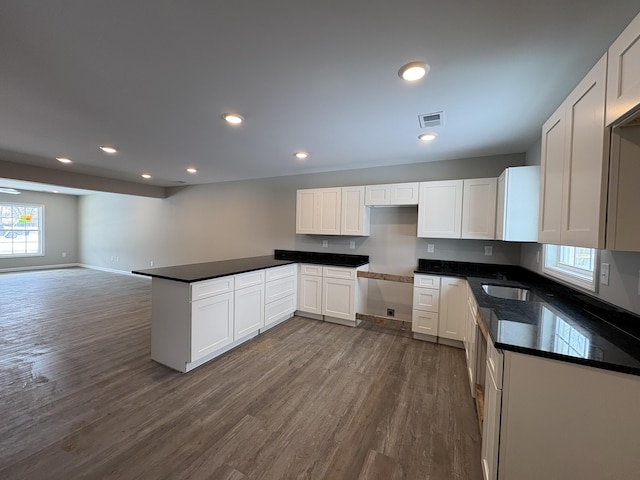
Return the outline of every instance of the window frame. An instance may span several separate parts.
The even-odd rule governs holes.
[[[571,247],[571,246],[548,244],[543,244],[542,267],[542,272],[547,275],[576,287],[593,292],[598,292],[599,264],[599,258],[600,254],[599,250],[591,248],[592,253],[593,269],[591,276],[583,274],[584,270],[574,267],[566,265],[563,266],[559,265],[560,251],[562,247]]]
[[[36,203],[28,203],[14,202],[0,201],[0,207],[5,206],[13,208],[17,207],[32,208],[38,209],[38,223],[37,230],[27,230],[30,231],[37,231],[39,235],[38,246],[38,252],[32,253],[25,252],[23,253],[0,253],[0,260],[5,259],[10,259],[32,257],[41,257],[45,256],[45,205]],[[19,235],[10,239],[12,243],[23,235]],[[6,233],[4,231],[0,232],[0,236],[7,238]]]

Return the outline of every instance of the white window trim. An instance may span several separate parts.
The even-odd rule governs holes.
[[[597,292],[598,280],[599,276],[598,273],[600,252],[596,248],[594,258],[594,269],[592,279],[569,267],[565,269],[547,265],[547,247],[558,247],[560,245],[542,244],[542,272],[547,275],[568,284],[572,286],[578,287],[591,292]]]
[[[4,204],[13,204],[32,207],[38,207],[40,210],[40,221],[39,225],[40,243],[40,251],[36,253],[22,253],[4,254],[0,254],[0,259],[9,259],[33,257],[45,257],[45,240],[44,236],[45,224],[45,204],[37,204],[17,202],[0,202]]]

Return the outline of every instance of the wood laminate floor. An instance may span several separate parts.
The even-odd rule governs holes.
[[[95,479],[110,478],[239,480],[244,479],[383,479],[480,480],[480,436],[465,371],[463,350],[421,342],[368,323],[352,328],[295,317],[223,356],[185,375],[150,361],[151,282],[146,279],[76,268],[0,274],[0,477],[4,479]]]

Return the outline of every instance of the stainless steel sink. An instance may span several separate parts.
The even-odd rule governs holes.
[[[483,284],[482,287],[485,292],[490,295],[496,297],[506,299],[510,299],[522,301],[534,301],[536,297],[531,290],[524,288],[508,286],[501,286],[497,285]]]

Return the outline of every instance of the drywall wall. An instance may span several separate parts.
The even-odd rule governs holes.
[[[45,266],[75,264],[78,260],[78,201],[76,196],[30,191],[22,191],[21,195],[0,194],[0,203],[22,203],[44,205],[44,255],[12,258],[0,258],[0,271],[17,269],[34,268]]]
[[[496,177],[508,166],[524,164],[524,154],[518,154],[378,168],[193,186],[172,189],[167,199],[157,199],[111,194],[84,195],[80,200],[80,255],[82,263],[103,268],[127,271],[158,266],[181,264],[272,254],[274,249],[292,249],[370,255],[371,269],[391,273],[412,273],[419,257],[516,264],[520,261],[520,244],[463,240],[420,239],[416,237],[417,207],[393,207],[371,209],[371,237],[323,237],[295,234],[295,206],[297,189],[304,188],[463,178]],[[400,285],[371,280],[369,285],[372,313],[381,313],[385,306],[396,308],[399,318],[410,319],[411,285]],[[484,255],[484,245],[493,245],[493,256]],[[427,254],[427,243],[434,243],[435,253]],[[349,249],[349,240],[355,240],[356,249]],[[324,239],[330,244],[326,249],[321,245]]]
[[[609,285],[598,284],[598,292],[589,294],[605,301],[640,315],[639,279],[640,275],[640,253],[634,252],[614,252],[601,249],[599,263],[606,263],[610,265],[610,276]],[[541,271],[542,244],[522,244],[520,264],[525,268],[544,275]],[[541,142],[537,142],[526,154],[526,165],[540,165]]]

